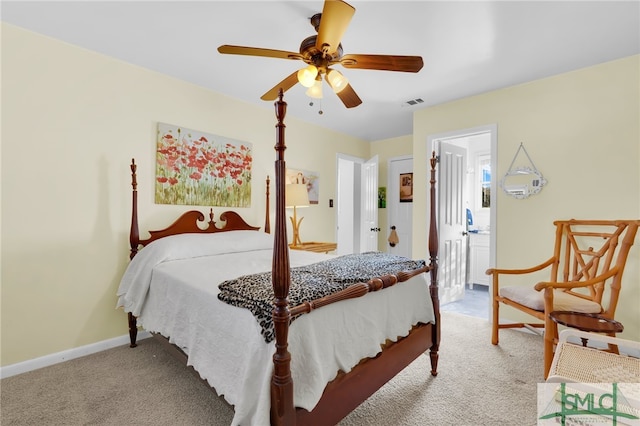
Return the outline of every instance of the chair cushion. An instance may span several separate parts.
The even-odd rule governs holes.
[[[544,291],[537,292],[533,287],[525,286],[509,286],[499,289],[499,295],[535,310],[540,311],[544,311]],[[585,313],[602,313],[602,307],[598,303],[577,297],[560,290],[554,290],[554,306],[553,310],[562,311],[571,311]]]

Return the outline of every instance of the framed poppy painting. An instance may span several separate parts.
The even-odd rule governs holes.
[[[238,207],[250,207],[251,197],[252,144],[233,140],[225,137],[164,123],[158,123],[157,136],[155,189],[155,203],[162,204]]]

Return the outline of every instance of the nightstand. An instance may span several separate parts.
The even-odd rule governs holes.
[[[300,245],[292,245],[294,244],[289,245],[290,249],[298,250],[302,250],[323,253],[327,253],[333,251],[337,249],[337,244],[329,242],[305,242]]]

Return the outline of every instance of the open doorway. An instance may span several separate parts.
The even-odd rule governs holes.
[[[497,183],[495,174],[496,164],[497,129],[494,124],[471,129],[466,129],[428,137],[428,152],[435,150],[439,158],[438,189],[438,230],[440,238],[439,257],[440,270],[439,281],[442,309],[451,310],[489,319],[490,307],[489,295],[491,290],[490,281],[484,272],[495,262],[495,239],[496,225],[495,204]]]
[[[343,154],[337,154],[337,161],[336,191],[337,197],[336,222],[336,237],[337,247],[336,254],[340,255],[377,250],[377,242],[379,229],[378,224],[377,194],[378,182],[378,155],[368,160]]]

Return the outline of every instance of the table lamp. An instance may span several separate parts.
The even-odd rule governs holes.
[[[287,208],[293,208],[293,216],[290,218],[292,223],[293,233],[292,246],[301,246],[302,244],[299,233],[300,224],[303,218],[297,219],[297,215],[296,208],[301,207],[309,207],[309,202],[308,193],[306,184],[287,184],[285,190],[285,199]]]

